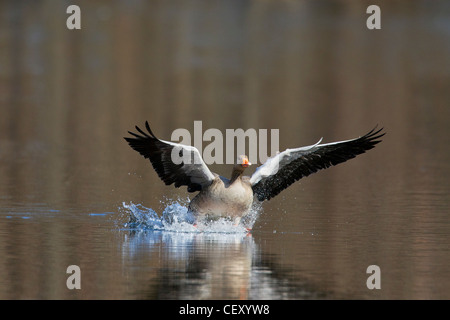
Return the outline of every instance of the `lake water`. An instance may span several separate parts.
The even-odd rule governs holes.
[[[365,1],[114,1],[78,1],[82,14],[82,30],[67,30],[65,1],[0,1],[0,299],[450,299],[450,127],[450,3],[446,1],[380,1],[382,30],[367,30]],[[257,209],[252,233],[223,223],[199,231],[184,223],[168,223],[159,218],[182,214],[193,195],[162,183],[149,163],[130,148],[122,138],[137,125],[148,120],[157,136],[168,141],[173,130],[181,127],[193,131],[194,120],[202,120],[203,129],[280,129],[280,150],[316,143],[322,136],[325,143],[362,136],[377,124],[388,132],[381,143],[366,154],[303,179]],[[81,289],[67,289],[69,265],[78,265],[81,272]],[[368,266],[379,266],[381,289],[367,289]],[[232,166],[213,164],[211,170],[228,177]]]

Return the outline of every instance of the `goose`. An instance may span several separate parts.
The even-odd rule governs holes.
[[[251,177],[242,175],[251,164],[246,155],[241,155],[233,167],[230,179],[211,172],[203,160],[197,148],[159,139],[153,133],[147,120],[145,126],[147,132],[135,125],[138,133],[127,131],[133,137],[124,137],[130,147],[149,160],[161,180],[167,185],[174,184],[175,187],[187,186],[187,192],[198,192],[189,204],[188,210],[193,214],[197,221],[201,219],[207,221],[223,218],[233,220],[235,224],[239,224],[240,219],[249,213],[253,203],[256,199],[261,202],[265,200],[270,200],[296,181],[318,171],[344,162],[366,152],[374,147],[385,133],[376,127],[364,135],[354,139],[329,143],[321,144],[322,139],[313,145],[291,149],[287,149],[267,159],[265,163],[258,167]],[[172,159],[173,152],[186,156],[180,163],[175,163]]]

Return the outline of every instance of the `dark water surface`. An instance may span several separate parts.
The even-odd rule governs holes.
[[[378,1],[382,12],[382,30],[366,29],[366,1],[78,1],[82,11],[82,30],[69,31],[66,24],[68,2],[50,1],[0,1],[0,299],[325,299],[450,299],[450,184],[450,3],[446,1]],[[219,232],[190,232],[184,229],[156,230],[128,224],[131,203],[153,210],[160,215],[172,205],[185,206],[190,195],[185,190],[163,185],[148,162],[128,147],[122,137],[137,124],[141,125],[148,119],[158,137],[168,140],[174,128],[193,130],[193,120],[202,120],[203,129],[280,129],[280,149],[312,144],[322,137],[328,142],[359,137],[379,123],[388,133],[375,149],[348,162],[301,180],[262,206],[251,234],[224,229]],[[66,285],[68,265],[81,267],[81,290],[69,290]],[[381,289],[368,290],[366,269],[372,264],[381,267]],[[211,170],[228,177],[231,165],[211,165]]]

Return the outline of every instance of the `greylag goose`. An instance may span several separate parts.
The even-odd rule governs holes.
[[[354,139],[324,144],[320,144],[321,140],[313,145],[283,151],[270,158],[262,165],[258,167],[251,177],[243,176],[244,170],[251,165],[247,156],[240,156],[231,173],[231,180],[211,172],[203,160],[198,149],[192,146],[188,146],[158,139],[151,130],[147,120],[145,124],[147,133],[136,126],[137,133],[127,131],[133,136],[124,138],[132,148],[149,160],[158,175],[167,186],[174,183],[175,187],[187,186],[187,192],[199,192],[192,200],[189,205],[189,209],[196,218],[211,220],[223,217],[233,220],[237,222],[250,211],[255,196],[259,201],[270,200],[296,181],[320,170],[346,161],[372,148],[382,140],[376,140],[383,136],[382,129],[377,130],[373,129],[363,136]],[[188,155],[189,161],[182,161],[178,164],[174,163],[171,158],[173,149],[181,155]]]

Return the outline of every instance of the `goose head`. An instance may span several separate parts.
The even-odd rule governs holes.
[[[240,155],[242,156],[239,156],[236,163],[233,167],[232,176],[232,180],[236,179],[238,177],[243,173],[245,169],[251,165],[251,164],[249,161],[248,156],[244,155]]]
[[[234,167],[237,170],[244,171],[245,169],[246,168],[250,166],[251,164],[249,161],[248,156],[244,155],[240,155],[238,158],[236,163]]]

